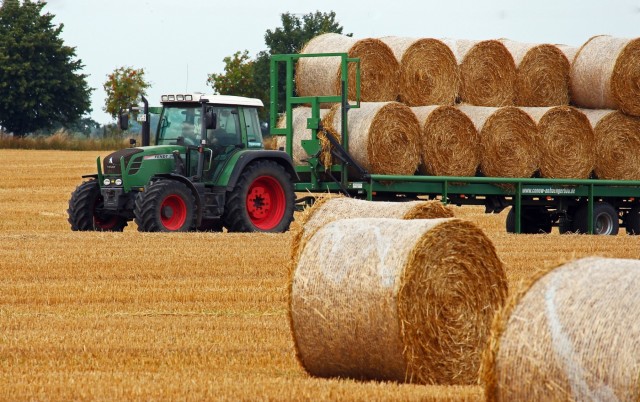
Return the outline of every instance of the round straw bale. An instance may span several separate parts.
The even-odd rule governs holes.
[[[619,109],[628,114],[640,116],[640,52],[640,38],[633,39],[617,38],[603,35],[593,37],[581,47],[572,65],[571,72],[571,97],[574,104],[581,107],[601,109]]]
[[[640,180],[640,118],[628,115],[616,110],[592,110],[582,109],[583,113],[588,117],[594,130],[596,155],[594,173],[599,179],[622,180]]]
[[[359,218],[334,221],[320,228],[305,245],[293,275],[290,290],[290,311],[291,327],[299,361],[310,374],[323,377],[334,376],[419,383],[456,384],[477,383],[480,359],[494,313],[503,303],[508,289],[503,267],[489,238],[472,223],[458,219],[404,220],[377,218]]]
[[[459,84],[459,69],[455,57],[447,45],[438,39],[426,38],[385,37],[380,39],[391,48],[400,65],[399,92],[399,100],[409,106],[448,104],[453,104],[458,94]]]
[[[310,107],[301,106],[292,109],[293,144],[293,161],[296,166],[307,165],[306,160],[309,156],[302,146],[302,140],[311,140],[311,130],[307,128],[307,120],[311,117],[312,111]],[[286,150],[286,136],[277,136],[277,144],[275,149],[281,149]],[[277,121],[277,128],[286,128],[286,116],[284,115]],[[320,116],[322,117],[327,114],[328,109],[320,109]]]
[[[452,209],[439,201],[382,202],[378,201],[374,202],[345,197],[327,197],[317,200],[311,208],[306,209],[298,220],[300,229],[292,233],[292,260],[295,266],[298,260],[300,251],[311,236],[319,229],[325,225],[336,220],[347,218],[383,218],[406,219],[424,219],[447,218],[454,216]]]
[[[422,128],[420,139],[421,160],[420,173],[428,175],[441,176],[475,176],[480,162],[479,135],[473,123],[464,113],[452,106],[425,106],[412,108],[418,119]]]
[[[521,177],[526,178],[530,177],[538,170],[540,158],[539,141],[539,135],[536,123],[527,113],[515,107],[490,108],[465,105],[459,105],[458,108],[469,117],[480,134],[480,170],[483,175],[489,177]]]
[[[305,45],[301,52],[302,54],[325,53],[347,53],[350,58],[360,58],[361,84],[361,101],[396,101],[398,93],[399,64],[390,48],[379,39],[369,38],[360,40],[334,33],[327,33],[315,37]],[[340,57],[322,57],[320,58],[302,58],[298,61],[296,71],[296,88],[298,96],[340,95],[341,91]],[[355,63],[350,63],[348,70],[348,99],[356,99],[356,67]]]
[[[519,106],[531,106],[535,107],[565,105],[569,103],[569,85],[570,63],[565,54],[556,46],[549,44],[527,44],[503,39],[501,41],[512,55],[516,66],[515,97],[515,104]]]
[[[513,58],[507,49],[500,41],[494,40],[477,41],[444,39],[443,41],[452,49],[460,68],[460,76],[461,80],[460,93],[461,101],[472,105],[496,107],[513,105],[515,100],[516,67]]]
[[[359,108],[349,109],[347,122],[349,139],[349,151],[355,160],[370,173],[379,174],[402,175],[412,175],[416,172],[420,159],[418,140],[420,133],[420,125],[415,115],[408,106],[396,102],[362,102]],[[341,139],[341,105],[335,105],[323,119],[323,125],[328,132],[336,138]],[[329,147],[325,147],[323,159],[326,165],[331,159]]]
[[[555,45],[559,50],[563,52],[569,63],[569,76],[570,74],[571,64],[572,64],[580,48],[578,47],[571,46],[562,44],[558,44],[556,45]]]
[[[595,160],[595,140],[593,130],[587,117],[578,109],[568,106],[522,108],[537,124],[540,140],[539,144],[540,150],[540,176],[547,178],[569,178],[582,179],[589,178],[594,168]]]
[[[506,306],[494,319],[489,346],[485,352],[481,377],[485,385],[485,391],[488,401],[567,401],[574,400],[640,401],[640,287],[640,261],[632,260],[597,258],[592,257],[578,260],[540,274],[510,298]]]

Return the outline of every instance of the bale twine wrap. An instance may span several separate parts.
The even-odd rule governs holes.
[[[420,159],[418,140],[420,133],[420,125],[415,115],[408,106],[395,102],[362,102],[359,108],[351,108],[348,113],[348,120],[349,150],[353,158],[365,169],[370,173],[379,174],[402,175],[412,175],[416,172]],[[340,140],[342,118],[340,105],[335,105],[325,116],[322,121],[324,127],[329,134]],[[330,148],[325,138],[322,160],[327,167],[331,164]]]
[[[544,272],[535,277],[517,293],[510,297],[505,308],[496,315],[488,347],[483,358],[482,379],[485,385],[485,393],[488,401],[526,401],[605,400],[640,401],[640,265],[638,260],[592,258],[578,260]]]
[[[616,110],[592,110],[582,109],[583,113],[587,116],[594,130],[596,154],[594,172],[599,179],[624,180],[640,180],[640,118],[628,115]]]
[[[311,208],[306,209],[298,219],[299,229],[292,234],[292,261],[295,267],[299,257],[299,252],[303,249],[305,244],[317,230],[329,223],[340,219],[351,218],[373,218],[418,219],[450,218],[454,216],[452,209],[439,201],[382,202],[378,201],[374,202],[345,197],[326,197],[316,201]]]
[[[474,105],[496,107],[513,105],[515,94],[516,68],[513,58],[507,49],[500,41],[494,40],[477,41],[444,39],[443,41],[451,48],[459,65],[461,82],[460,89],[460,101]]]
[[[421,125],[422,130],[419,140],[421,155],[420,173],[427,175],[442,176],[475,176],[480,162],[480,144],[479,135],[473,123],[464,113],[452,106],[424,106],[412,108]]]
[[[640,38],[633,39],[617,38],[609,36],[595,36],[585,43],[580,49],[572,65],[571,72],[571,97],[574,104],[581,107],[600,109],[619,109],[630,115],[640,116],[640,52]]]
[[[293,139],[292,149],[293,153],[293,161],[296,166],[307,165],[306,160],[309,156],[302,146],[302,140],[311,140],[311,130],[307,128],[307,120],[311,117],[312,111],[310,107],[301,106],[292,109],[292,117]],[[274,136],[276,138],[276,147],[273,149],[281,149],[286,150],[286,136]],[[286,128],[286,116],[284,115],[277,121],[277,128]],[[320,116],[323,117],[329,111],[326,109],[320,109]]]
[[[399,85],[399,100],[409,106],[434,105],[448,104],[453,105],[458,95],[460,77],[458,65],[455,57],[447,45],[438,39],[427,38],[385,37],[380,39],[390,47],[399,63],[400,68]]]
[[[360,40],[334,33],[327,33],[315,37],[305,45],[300,54],[325,53],[347,53],[350,58],[360,58],[361,84],[361,101],[393,101],[397,99],[398,89],[399,64],[390,48],[379,39],[369,38]],[[323,57],[319,58],[302,58],[298,61],[296,69],[296,89],[299,96],[337,95],[341,94],[341,73],[339,57]],[[356,98],[356,64],[350,62],[348,72],[348,99],[352,100]]]
[[[531,177],[538,170],[540,158],[539,141],[539,135],[536,123],[527,113],[515,107],[490,108],[465,105],[459,105],[458,108],[469,117],[480,134],[480,170],[483,175],[489,177]]]
[[[565,54],[556,46],[549,44],[527,44],[503,39],[501,41],[512,55],[516,66],[515,95],[515,104],[519,106],[526,106],[535,107],[565,105],[569,104],[569,85],[570,63]]]
[[[292,332],[299,362],[312,375],[323,377],[334,376],[419,383],[448,384],[471,384],[477,382],[480,359],[494,313],[506,299],[507,284],[503,267],[489,238],[472,223],[458,219],[410,220],[360,218],[334,221],[320,228],[305,245],[293,275],[290,290],[290,315]]]
[[[595,165],[595,139],[592,127],[587,116],[578,109],[568,106],[522,108],[537,124],[540,140],[539,145],[540,151],[540,175],[545,178],[562,178],[585,179],[590,177]]]

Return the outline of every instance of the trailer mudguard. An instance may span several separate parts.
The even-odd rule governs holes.
[[[247,165],[258,160],[271,160],[281,165],[289,174],[295,183],[300,180],[294,168],[292,159],[286,152],[274,150],[245,150],[234,155],[228,162],[224,170],[218,179],[216,185],[226,187],[227,191],[231,191],[235,186],[237,181]]]

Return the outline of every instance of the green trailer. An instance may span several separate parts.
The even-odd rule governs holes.
[[[359,90],[354,101],[348,102],[346,96],[348,85],[348,65],[353,63],[359,72],[359,60],[350,58],[345,53],[307,54],[273,55],[271,61],[271,90],[270,123],[272,135],[286,136],[285,152],[293,158],[293,141],[292,108],[301,105],[311,105],[311,114],[306,127],[311,130],[311,139],[302,141],[301,145],[308,155],[304,165],[294,167],[300,180],[293,185],[297,192],[316,193],[338,192],[351,196],[370,200],[401,201],[420,199],[437,200],[454,205],[484,205],[486,213],[500,213],[506,208],[510,208],[505,224],[507,232],[518,233],[548,233],[557,225],[561,234],[571,232],[616,235],[621,225],[630,235],[640,234],[640,181],[621,181],[590,179],[581,180],[532,178],[408,176],[396,176],[372,174],[361,168],[351,156],[349,150],[349,137],[346,117],[350,108],[358,108],[360,104]],[[338,96],[294,96],[294,65],[300,58],[339,57],[341,61],[342,94]],[[339,162],[326,168],[320,161],[321,144],[317,134],[323,131],[320,116],[320,104],[342,103],[342,129],[340,141],[331,141],[333,157]],[[284,77],[286,122],[284,127],[275,127],[279,116],[278,91],[281,73]],[[359,74],[355,73],[356,88],[360,88]],[[314,196],[303,198],[312,203]]]

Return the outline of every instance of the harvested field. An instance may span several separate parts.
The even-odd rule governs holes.
[[[482,390],[479,386],[449,387],[312,378],[297,363],[287,317],[287,272],[291,234],[143,234],[128,226],[123,233],[71,233],[65,218],[69,194],[81,180],[80,175],[94,172],[97,152],[0,150],[0,240],[4,244],[0,250],[0,362],[0,400],[70,400],[74,399],[145,400],[265,399],[290,400],[381,400],[482,401]],[[640,258],[640,239],[622,234],[616,237],[568,235],[511,235],[504,232],[505,213],[485,216],[481,207],[454,208],[455,216],[472,221],[487,233],[504,263],[510,287],[538,270],[575,258],[594,255],[623,258]]]

